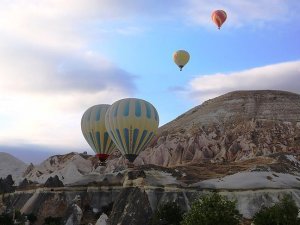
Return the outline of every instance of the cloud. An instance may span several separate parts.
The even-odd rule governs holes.
[[[186,88],[184,89],[189,90],[183,93],[187,98],[192,99],[198,103],[201,103],[206,100],[213,98],[231,91],[242,90],[281,90],[288,91],[300,94],[300,61],[295,61],[291,62],[288,62],[270,65],[254,68],[247,70],[229,73],[226,74],[222,73],[207,75],[200,75],[190,81]]]
[[[222,9],[226,11],[228,16],[226,26],[238,27],[246,25],[257,26],[263,26],[265,23],[273,21],[293,21],[295,17],[299,17],[298,13],[300,6],[299,1],[295,0],[288,1],[284,0],[273,0],[271,4],[269,0],[254,1],[250,0],[231,0],[225,1],[219,0],[215,1],[199,0],[187,0],[186,3],[186,7],[183,12],[188,20],[188,21],[204,26],[211,25],[211,15],[212,11],[218,9]]]
[[[134,95],[136,90],[135,81],[135,76],[116,65],[99,52],[91,50],[93,41],[97,38],[97,43],[106,37],[105,28],[105,20],[116,20],[125,17],[130,20],[130,12],[126,11],[115,1],[89,1],[77,0],[73,1],[65,0],[44,1],[36,0],[26,1],[22,0],[0,1],[0,33],[0,134],[0,144],[20,146],[29,145],[48,146],[52,148],[66,149],[89,148],[82,136],[80,125],[81,117],[85,110],[92,105],[104,103],[111,104],[116,100]],[[142,31],[129,24],[125,23],[109,31],[121,35],[127,35]],[[97,23],[104,26],[95,26]]]

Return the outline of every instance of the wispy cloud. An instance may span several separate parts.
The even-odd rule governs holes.
[[[242,90],[284,90],[300,94],[300,61],[295,61],[293,62],[289,62],[277,64],[254,68],[247,70],[229,73],[222,73],[206,75],[200,75],[190,81],[188,85],[183,92],[187,98],[192,99],[198,103],[201,103],[206,100],[213,98],[231,91]]]
[[[226,11],[228,15],[226,26],[239,27],[245,25],[258,26],[262,26],[266,23],[272,21],[291,21],[295,19],[295,17],[299,17],[298,12],[300,8],[300,4],[299,1],[295,0],[288,1],[284,0],[274,0],[271,2],[267,0],[254,1],[250,0],[230,0],[226,1],[220,0],[215,1],[199,0],[186,0],[186,6],[183,12],[188,20],[193,23],[205,26],[209,25],[211,22],[211,15],[212,11],[218,9],[222,9]]]

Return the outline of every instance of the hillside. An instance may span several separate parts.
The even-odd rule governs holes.
[[[292,93],[280,91],[235,91],[207,101],[185,113],[169,123],[159,128],[158,134],[152,145],[137,158],[136,162],[147,164],[149,163],[166,166],[174,166],[188,163],[207,162],[205,161],[215,162],[238,161],[280,152],[296,153],[300,151],[300,95]]]
[[[22,177],[25,170],[27,166],[24,162],[9,154],[4,152],[0,152],[0,177],[4,178],[8,176],[10,173],[12,176],[14,181],[17,183],[22,180]]]

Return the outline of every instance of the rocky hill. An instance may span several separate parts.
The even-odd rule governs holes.
[[[174,166],[189,163],[193,163],[209,161],[213,162],[238,161],[279,152],[285,152],[296,153],[300,151],[300,95],[292,93],[280,91],[238,91],[229,93],[213,99],[209,100],[185,113],[169,123],[159,128],[159,131],[156,139],[149,148],[145,150],[135,162],[143,164],[153,163],[152,164],[167,166]]]
[[[51,177],[57,176],[64,184],[71,184],[81,180],[85,174],[89,174],[93,172],[97,163],[97,159],[94,156],[72,152],[65,155],[58,155],[52,156],[45,160],[40,165],[36,165],[30,164],[24,172],[23,177],[31,181],[40,183],[44,183]]]
[[[10,174],[11,174],[14,181],[18,183],[18,182],[22,180],[23,176],[23,174],[27,166],[27,164],[13,156],[9,154],[4,152],[0,152],[0,177],[5,178]]]

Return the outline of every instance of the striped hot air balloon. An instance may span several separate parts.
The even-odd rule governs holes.
[[[86,110],[82,117],[81,122],[81,129],[84,137],[90,146],[96,154],[100,161],[104,163],[115,147],[115,146],[108,133],[105,126],[105,115],[110,106],[111,105],[103,104],[93,106]]]
[[[106,114],[105,122],[106,128],[111,138],[114,142],[117,147],[126,158],[132,163],[141,151],[143,151],[156,133],[158,128],[159,120],[158,114],[156,110],[153,105],[146,101],[141,99],[130,98],[126,98],[113,103],[109,109]]]
[[[188,52],[184,50],[180,50],[176,51],[173,55],[173,59],[174,61],[180,69],[181,72],[182,70],[182,69],[188,62],[190,58],[190,56]]]
[[[222,25],[226,20],[227,19],[227,15],[225,11],[223,10],[215,10],[212,14],[211,16],[214,23],[217,25],[218,29],[220,29]]]

